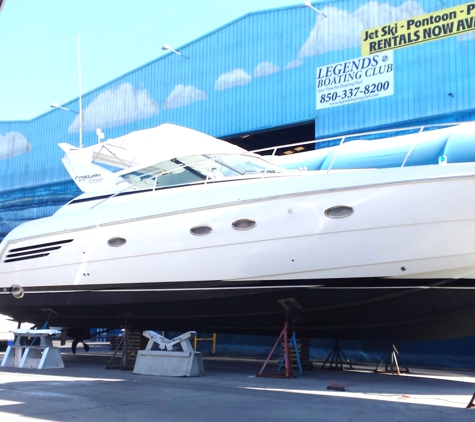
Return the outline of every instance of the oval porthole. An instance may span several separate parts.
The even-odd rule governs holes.
[[[119,237],[116,237],[109,239],[108,244],[109,246],[114,247],[118,247],[123,245],[126,243],[126,239]]]
[[[211,233],[212,232],[212,228],[210,226],[204,225],[194,226],[190,231],[191,233],[192,234],[196,236],[203,236]]]
[[[348,217],[354,213],[353,207],[340,205],[338,206],[331,207],[325,210],[325,215],[330,218],[335,218],[335,219]]]
[[[255,221],[251,219],[240,219],[238,220],[237,220],[232,223],[232,227],[237,230],[248,230],[253,229],[257,225],[256,221]]]

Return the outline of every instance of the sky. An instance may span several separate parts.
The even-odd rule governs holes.
[[[78,97],[78,47],[77,36],[80,35],[81,76],[82,94],[87,92],[169,52],[161,50],[166,43],[176,49],[222,26],[251,12],[297,5],[304,2],[293,0],[84,0],[5,0],[0,13],[0,121],[29,120],[49,111],[52,103],[63,104]]]

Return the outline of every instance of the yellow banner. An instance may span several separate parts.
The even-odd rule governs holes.
[[[448,37],[458,35],[475,30],[475,1],[467,4],[445,9],[428,14],[418,16],[362,31],[362,55],[368,55],[383,51],[395,49],[437,40]]]

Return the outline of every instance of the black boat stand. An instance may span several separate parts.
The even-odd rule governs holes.
[[[389,347],[384,354],[382,358],[374,371],[376,373],[390,373],[394,374],[401,375],[401,373],[409,373],[409,369],[405,365],[400,365],[398,362],[397,356],[399,353],[392,342]],[[383,362],[385,360],[385,369],[379,369]],[[401,367],[405,369],[400,369]]]
[[[330,352],[328,356],[322,365],[320,369],[344,370],[344,365],[348,365],[350,370],[354,370],[350,362],[344,353],[339,344],[339,340],[336,340],[334,346]],[[329,364],[328,368],[324,367],[328,364]]]

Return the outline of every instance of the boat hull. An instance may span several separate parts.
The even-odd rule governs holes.
[[[286,319],[293,323],[299,334],[312,337],[331,338],[403,340],[422,340],[468,336],[474,334],[473,324],[468,323],[475,317],[475,280],[407,280],[371,279],[313,280],[294,280],[240,283],[223,282],[138,284],[122,285],[85,286],[73,291],[70,286],[57,286],[54,292],[47,288],[37,292],[27,291],[21,301],[5,294],[0,297],[1,311],[20,321],[33,321],[41,325],[48,319],[50,326],[78,326],[115,328],[127,324],[140,330],[146,329],[184,331],[191,329],[203,332],[214,332],[277,335]]]
[[[297,331],[308,336],[348,338],[427,339],[458,337],[475,334],[475,328],[466,322],[475,316],[475,208],[467,205],[475,203],[475,165],[464,165],[360,171],[347,174],[312,174],[296,177],[237,181],[115,196],[105,201],[93,199],[75,201],[55,216],[25,224],[12,232],[2,244],[0,271],[0,312],[21,320],[43,324],[48,316],[50,325],[113,328],[128,323],[140,329],[274,334],[279,332],[285,319],[295,320]],[[327,210],[341,206],[354,211],[342,218],[330,218]],[[232,225],[242,219],[256,222],[249,230],[236,230]],[[199,225],[211,228],[207,235],[197,237],[191,231]],[[18,286],[26,292],[22,298],[12,297],[12,286]],[[126,241],[117,247],[111,240],[119,238]]]

